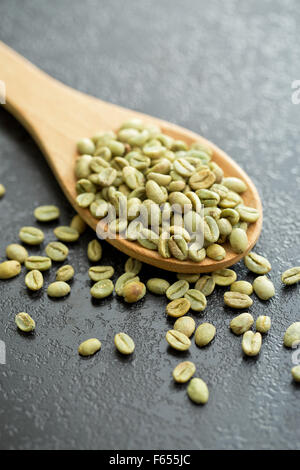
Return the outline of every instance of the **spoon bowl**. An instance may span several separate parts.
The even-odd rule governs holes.
[[[119,237],[106,240],[127,255],[149,264],[163,269],[180,273],[194,273],[209,272],[230,266],[236,263],[248,253],[256,243],[262,229],[262,205],[257,189],[247,174],[223,151],[214,144],[192,131],[156,118],[108,103],[73,89],[54,79],[36,67],[0,41],[0,79],[6,84],[6,103],[4,107],[20,121],[32,136],[39,146],[67,198],[77,212],[94,231],[100,221],[94,218],[88,210],[80,208],[76,202],[76,180],[74,172],[76,153],[76,143],[80,138],[93,135],[100,131],[117,130],[125,120],[139,117],[146,123],[159,125],[163,132],[176,139],[183,140],[189,144],[199,141],[209,145],[213,151],[213,159],[223,170],[225,176],[232,176],[240,178],[247,184],[248,189],[243,195],[244,204],[256,208],[261,215],[257,222],[250,225],[247,232],[249,244],[246,251],[241,254],[234,253],[227,242],[224,246],[227,256],[221,261],[216,261],[206,258],[203,262],[181,261],[174,258],[164,259],[157,252],[143,248],[137,243]]]

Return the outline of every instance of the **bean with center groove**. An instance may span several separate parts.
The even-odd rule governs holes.
[[[179,331],[175,330],[169,330],[166,335],[166,339],[169,345],[173,348],[179,351],[184,351],[188,350],[191,344],[191,342],[188,337]]]
[[[121,332],[121,333],[116,334],[114,339],[114,343],[116,347],[121,354],[128,355],[133,353],[135,348],[135,346],[134,342],[130,336],[125,333]]]
[[[194,363],[189,361],[186,361],[179,363],[174,369],[172,374],[174,379],[177,383],[185,383],[191,379],[191,378],[194,374],[196,370],[196,367]]]

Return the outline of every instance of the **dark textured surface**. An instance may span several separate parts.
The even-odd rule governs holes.
[[[0,4],[0,38],[52,75],[70,85],[109,101],[181,124],[206,136],[233,156],[254,180],[264,201],[265,221],[257,251],[268,256],[273,266],[271,277],[277,288],[276,297],[266,304],[255,298],[250,313],[271,315],[273,327],[265,338],[259,359],[244,359],[239,339],[229,332],[228,322],[236,312],[223,308],[222,288],[213,294],[203,315],[194,315],[195,321],[210,320],[217,326],[217,335],[211,347],[200,350],[193,344],[188,354],[176,354],[167,348],[164,333],[172,323],[165,319],[165,299],[148,294],[146,299],[130,308],[114,296],[101,302],[90,301],[86,244],[94,236],[90,230],[70,249],[69,260],[77,270],[71,294],[66,300],[50,301],[45,292],[29,294],[24,287],[24,267],[18,279],[0,283],[0,338],[7,346],[7,365],[0,365],[0,448],[64,448],[181,449],[194,448],[251,449],[300,448],[300,387],[291,382],[292,352],[281,345],[286,326],[299,319],[299,287],[282,288],[279,275],[282,270],[299,263],[300,199],[299,133],[300,106],[291,104],[291,82],[299,78],[299,6],[297,1],[198,1],[121,1],[71,0],[46,2],[7,0]],[[7,186],[7,195],[0,202],[1,231],[0,252],[4,260],[6,244],[17,241],[19,226],[34,223],[33,210],[39,204],[54,203],[61,207],[61,223],[68,223],[73,213],[34,142],[13,118],[0,108],[0,181]],[[170,372],[182,357],[194,360],[199,374],[208,384],[211,394],[209,403],[204,407],[196,407],[188,400],[184,386],[174,386]],[[131,357],[123,359],[114,350],[113,335],[122,330],[129,332],[136,342],[136,353]],[[27,310],[37,322],[36,334],[27,337],[15,331],[14,314]],[[81,359],[77,353],[78,343],[92,335],[102,339],[102,351],[90,359]],[[125,257],[105,243],[103,263],[116,265],[116,275],[122,272]],[[253,279],[241,262],[236,268],[239,278]],[[46,242],[52,240],[53,223],[45,227]],[[142,279],[155,273],[152,268],[144,268]],[[54,268],[46,277],[46,284],[54,279]]]

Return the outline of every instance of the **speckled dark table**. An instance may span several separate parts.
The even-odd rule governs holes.
[[[257,251],[268,256],[273,264],[271,276],[277,288],[276,297],[266,304],[255,298],[250,310],[254,315],[269,314],[274,325],[264,340],[260,358],[246,360],[241,353],[240,339],[229,332],[228,323],[235,313],[223,307],[222,288],[212,294],[204,315],[194,315],[195,321],[210,320],[216,325],[218,333],[211,347],[199,351],[193,343],[190,352],[180,355],[168,349],[163,335],[170,325],[164,314],[165,299],[148,294],[146,299],[130,307],[115,297],[99,302],[90,301],[86,244],[94,236],[90,230],[70,250],[69,260],[77,270],[71,294],[66,300],[51,301],[44,292],[31,294],[24,288],[24,270],[17,279],[0,283],[0,339],[6,343],[7,355],[6,365],[0,365],[0,448],[161,449],[253,449],[300,448],[300,388],[291,382],[292,352],[281,345],[286,326],[299,319],[300,297],[299,287],[283,289],[278,273],[300,261],[300,224],[299,207],[300,189],[299,140],[300,107],[291,103],[291,82],[300,78],[299,6],[297,1],[213,1],[185,0],[139,1],[54,0],[47,2],[7,0],[0,4],[0,38],[55,77],[74,87],[107,100],[173,121],[207,136],[234,157],[254,180],[264,201],[265,221]],[[19,226],[34,223],[33,210],[39,204],[55,203],[61,207],[61,223],[68,223],[73,213],[36,145],[22,127],[0,108],[0,180],[7,186],[7,195],[0,202],[1,231],[0,252],[4,260],[6,244],[17,241]],[[206,407],[196,407],[188,400],[184,386],[174,386],[170,372],[181,358],[194,359],[200,375],[209,385],[211,397]],[[114,351],[113,335],[120,330],[128,331],[136,341],[136,354],[124,359]],[[29,311],[37,322],[36,334],[27,337],[15,331],[14,314],[20,311]],[[76,352],[79,342],[90,336],[100,337],[103,344],[101,352],[89,360],[81,359]],[[116,266],[116,276],[122,272],[125,257],[105,243],[103,262]],[[236,268],[239,278],[253,279],[241,262]],[[52,231],[54,224],[45,228],[46,242],[53,239]],[[145,267],[141,278],[160,273]],[[46,277],[46,284],[55,277],[53,269]]]

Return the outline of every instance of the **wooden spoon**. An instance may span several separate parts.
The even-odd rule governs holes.
[[[190,144],[196,140],[210,145],[214,153],[213,160],[222,167],[226,176],[237,176],[246,182],[248,189],[243,195],[245,204],[258,209],[261,215],[258,221],[250,226],[248,230],[249,246],[244,254],[235,254],[226,243],[225,247],[227,254],[224,260],[217,262],[207,258],[201,263],[162,258],[158,253],[144,248],[136,243],[119,238],[108,241],[119,250],[141,261],[166,270],[186,273],[209,272],[235,264],[253,247],[259,236],[262,226],[262,206],[257,190],[249,177],[229,156],[215,145],[197,134],[176,125],[130,110],[105,102],[72,89],[49,76],[0,41],[0,79],[6,84],[6,103],[4,107],[9,111],[22,123],[38,144],[68,200],[84,220],[95,230],[98,222],[87,209],[79,208],[76,202],[74,167],[76,155],[76,143],[82,137],[91,136],[101,130],[117,130],[123,121],[137,117],[142,118],[145,122],[159,125],[163,131],[174,138],[183,140]]]

